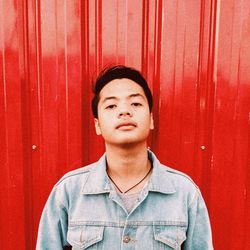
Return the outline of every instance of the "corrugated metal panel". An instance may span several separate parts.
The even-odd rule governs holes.
[[[102,140],[95,136],[90,106],[91,94],[91,78],[105,65],[111,63],[123,63],[142,70],[149,82],[155,99],[154,114],[156,127],[150,139],[150,145],[164,163],[187,173],[194,179],[201,188],[208,206],[211,217],[214,239],[215,249],[250,249],[250,199],[249,195],[250,177],[250,17],[250,2],[246,0],[230,0],[226,1],[206,0],[200,1],[136,0],[54,1],[48,0],[34,1],[0,0],[0,117],[1,121],[0,140],[0,172],[2,179],[0,183],[1,202],[0,207],[0,241],[3,249],[34,249],[38,223],[43,206],[53,185],[63,173],[98,159],[104,150]]]

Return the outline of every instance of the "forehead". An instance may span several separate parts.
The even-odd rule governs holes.
[[[132,95],[133,94],[139,94],[145,97],[146,97],[143,89],[139,84],[134,81],[130,79],[124,78],[120,79],[115,79],[106,84],[102,89],[100,93],[100,99],[105,98],[109,96],[114,96],[118,98],[120,98]]]

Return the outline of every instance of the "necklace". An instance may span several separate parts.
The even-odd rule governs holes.
[[[107,174],[109,178],[118,190],[120,193],[126,193],[134,188],[139,185],[142,181],[146,179],[146,178],[150,173],[152,170],[152,165],[150,169],[145,176],[137,183],[125,191],[123,191],[121,190],[110,176],[107,172]]]

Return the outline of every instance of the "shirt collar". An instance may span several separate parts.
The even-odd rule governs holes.
[[[109,193],[112,189],[108,176],[106,172],[106,153],[99,160],[99,161],[95,163],[93,167],[90,168],[87,176],[84,177],[88,179],[86,179],[82,188],[82,194],[96,194]],[[162,165],[152,151],[148,150],[148,154],[151,161],[153,165],[153,169],[148,186],[148,191],[169,194],[176,192],[172,179],[168,171],[167,172],[167,167]]]

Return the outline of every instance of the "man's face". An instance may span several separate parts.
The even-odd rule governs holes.
[[[150,129],[154,128],[152,115],[150,112],[148,102],[142,87],[132,80],[125,78],[113,80],[104,86],[100,93],[100,99],[98,105],[98,119],[95,119],[95,126],[97,135],[102,135],[106,144],[121,145],[126,145],[146,142]]]

